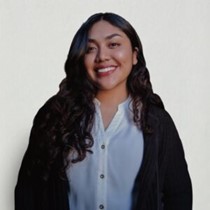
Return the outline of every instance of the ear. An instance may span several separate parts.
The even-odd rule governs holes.
[[[136,46],[133,51],[133,65],[136,65],[138,61],[138,58],[137,60],[139,50]]]

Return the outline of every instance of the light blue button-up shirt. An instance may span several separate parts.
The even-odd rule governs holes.
[[[94,144],[92,148],[93,154],[87,153],[87,157],[82,161],[71,165],[67,171],[67,175],[70,183],[70,192],[69,196],[70,208],[72,210],[95,210],[99,209],[114,210],[130,210],[131,206],[131,194],[136,176],[140,168],[143,155],[143,135],[141,130],[137,128],[133,121],[133,114],[130,107],[130,97],[126,101],[120,104],[114,117],[106,130],[104,128],[100,110],[100,101],[95,100],[96,111],[95,116],[95,121],[93,126],[92,133],[94,140]]]

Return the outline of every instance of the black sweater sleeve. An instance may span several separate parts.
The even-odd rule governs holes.
[[[50,128],[57,125],[55,124],[59,122],[59,118],[58,113],[55,108],[51,108],[56,106],[55,101],[54,97],[49,100],[46,103],[38,112],[34,119],[33,125],[30,136],[29,143],[28,147],[24,156],[20,169],[17,182],[15,189],[15,210],[69,210],[68,203],[68,182],[67,178],[60,179],[58,172],[52,168],[48,170],[49,154],[49,143],[50,145],[52,140],[46,131]]]
[[[164,144],[166,145],[166,153],[165,170],[163,184],[163,198],[164,210],[192,210],[192,186],[185,157],[183,148],[182,143],[179,136],[176,128],[170,116],[166,114],[163,121],[162,133],[163,133]]]

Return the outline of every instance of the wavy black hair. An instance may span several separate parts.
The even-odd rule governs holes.
[[[33,175],[37,173],[42,178],[47,180],[52,170],[58,172],[61,176],[65,174],[66,167],[71,164],[83,160],[86,156],[87,152],[91,152],[91,148],[94,142],[91,132],[94,120],[95,107],[93,101],[98,89],[88,78],[84,65],[84,57],[87,50],[88,34],[92,26],[97,22],[101,20],[106,21],[122,30],[128,37],[131,43],[133,49],[138,49],[138,53],[137,57],[138,61],[133,67],[127,81],[127,88],[132,100],[134,117],[132,117],[137,127],[145,133],[150,133],[152,130],[147,121],[148,107],[152,104],[164,109],[163,104],[159,96],[153,93],[150,77],[144,57],[141,42],[136,32],[129,22],[117,14],[109,13],[99,13],[91,16],[80,28],[75,35],[72,42],[65,65],[66,78],[61,82],[59,92],[47,101],[45,105],[40,109],[35,118],[31,133],[28,152],[30,161],[31,160],[29,173],[33,171]],[[74,159],[69,160],[69,153],[74,153]]]

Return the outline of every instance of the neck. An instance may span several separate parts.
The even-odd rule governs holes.
[[[96,95],[96,97],[100,102],[103,106],[114,107],[116,107],[117,106],[128,98],[128,94],[129,95],[127,90],[123,91],[120,92],[111,90],[112,91],[107,90],[103,91],[103,90],[101,91],[100,89]]]
[[[128,95],[128,91],[125,89],[124,91],[108,90],[99,90],[97,94],[96,93],[96,97],[100,102],[100,108],[104,126],[105,130],[109,125],[110,123],[117,111],[118,107],[118,105],[127,99]]]

